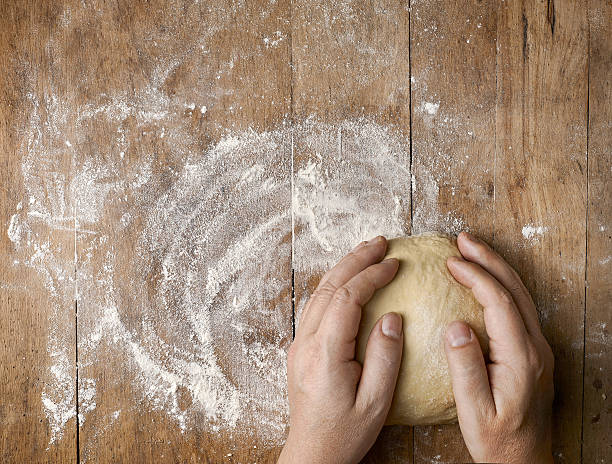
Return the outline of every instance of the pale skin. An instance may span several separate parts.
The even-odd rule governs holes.
[[[279,460],[280,464],[313,463],[356,463],[366,454],[381,430],[389,410],[396,383],[403,347],[402,318],[394,313],[385,314],[376,324],[369,337],[363,367],[355,358],[355,346],[362,308],[374,293],[392,280],[399,267],[396,259],[382,261],[388,244],[383,236],[361,243],[324,276],[304,309],[288,357],[288,387],[290,411],[290,430]],[[480,346],[470,327],[462,321],[455,321],[447,327],[444,341],[460,428],[466,445],[475,462],[532,463],[552,463],[551,440],[551,417],[553,394],[553,354],[541,331],[534,302],[516,272],[486,244],[466,233],[460,233],[457,242],[463,258],[449,258],[447,268],[459,283],[471,289],[475,297],[483,305],[486,329],[490,339],[489,362],[485,362]]]

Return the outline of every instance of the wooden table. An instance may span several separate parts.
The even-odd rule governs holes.
[[[465,228],[491,242],[521,274],[537,303],[544,331],[555,352],[554,452],[557,462],[612,463],[611,287],[612,5],[609,0],[553,1],[360,1],[2,0],[0,4],[0,459],[4,462],[274,462],[283,444],[287,422],[284,362],[300,310],[324,270],[356,242],[378,233],[397,235],[435,229],[453,233]],[[365,462],[462,462],[470,460],[457,427],[386,427]]]

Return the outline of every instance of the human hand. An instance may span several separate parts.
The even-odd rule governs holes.
[[[363,367],[355,359],[356,338],[360,323],[362,306],[371,298],[375,290],[384,286],[392,280],[398,270],[398,260],[390,259],[380,262],[386,251],[387,243],[384,237],[378,237],[369,242],[362,242],[324,276],[303,311],[295,339],[288,353],[288,388],[290,411],[290,431],[278,463],[357,463],[373,444],[382,427],[389,410],[395,387],[403,349],[402,321],[400,315],[393,313],[386,314],[373,328],[368,341]]]
[[[514,270],[486,244],[466,233],[461,233],[458,238],[458,248],[465,259],[451,257],[446,264],[457,281],[471,289],[476,299],[483,305],[485,325],[489,337],[490,361],[486,366],[480,346],[470,327],[462,322],[455,321],[447,327],[445,347],[461,431],[468,449],[475,462],[533,463],[552,463],[551,440],[551,426],[554,356],[540,329],[535,306],[527,290]]]

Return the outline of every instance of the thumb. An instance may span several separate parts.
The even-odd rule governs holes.
[[[460,423],[466,424],[479,424],[482,420],[483,414],[494,413],[495,408],[483,355],[479,342],[472,329],[466,323],[459,321],[453,321],[447,328],[446,333],[445,348],[457,411]]]
[[[394,392],[402,355],[403,344],[402,319],[398,313],[387,313],[376,323],[370,334],[366,347],[361,378],[356,397],[356,404],[363,410],[368,410],[384,419],[387,415],[390,407]]]

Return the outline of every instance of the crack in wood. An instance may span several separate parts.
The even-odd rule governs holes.
[[[554,37],[556,19],[555,12],[555,7],[554,0],[547,0],[547,13],[546,17],[551,29],[551,35],[553,35]]]

